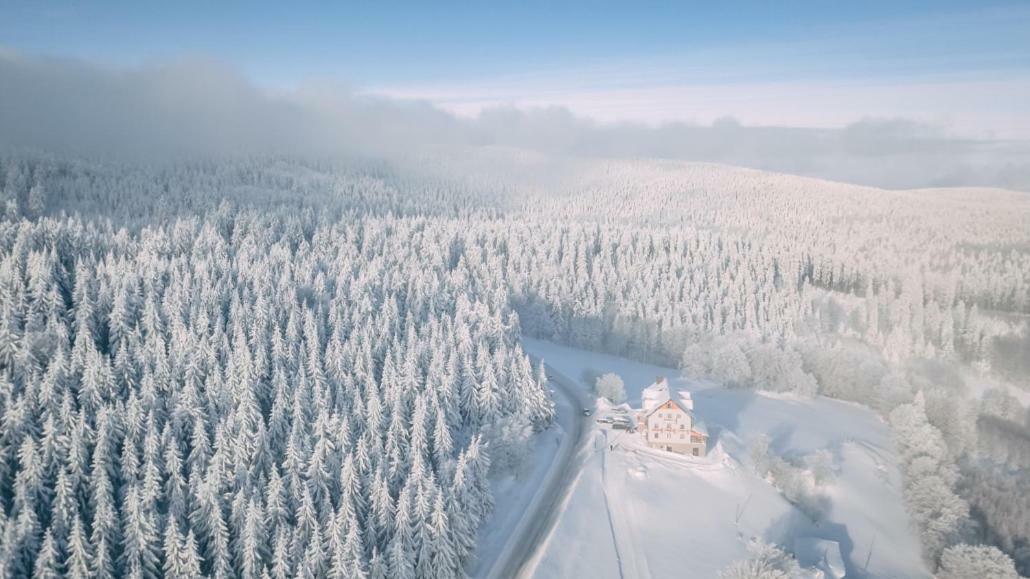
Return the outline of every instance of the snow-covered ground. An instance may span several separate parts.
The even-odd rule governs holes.
[[[708,457],[697,459],[643,448],[634,434],[595,428],[592,450],[559,522],[546,543],[535,571],[535,577],[714,577],[724,566],[747,556],[746,540],[757,536],[791,549],[799,536],[838,542],[849,577],[929,577],[921,558],[919,545],[902,503],[900,477],[886,426],[868,408],[824,398],[802,399],[729,389],[683,379],[677,371],[525,338],[523,345],[531,355],[542,357],[550,367],[578,381],[586,370],[617,373],[625,380],[629,405],[639,406],[641,390],[661,374],[669,378],[672,387],[692,391],[696,415],[708,427],[711,448]],[[784,458],[799,457],[824,448],[832,453],[835,478],[817,488],[826,507],[816,523],[783,497],[773,485],[753,473],[750,455],[751,444],[762,435],[769,436],[771,452]]]
[[[576,383],[549,369],[551,394],[556,404],[557,416],[554,424],[545,431],[533,436],[527,458],[516,472],[492,481],[495,509],[479,529],[476,557],[470,563],[467,570],[471,576],[486,579],[496,579],[516,576],[535,565],[542,544],[558,519],[564,502],[580,471],[592,419],[582,415],[583,408],[593,404],[590,397]]]

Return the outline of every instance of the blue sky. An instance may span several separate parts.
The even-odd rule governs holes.
[[[865,117],[901,117],[932,123],[963,134],[1009,138],[1030,138],[1030,2],[853,2],[614,2],[371,2],[336,3],[264,2],[73,2],[0,0],[0,46],[24,53],[78,58],[122,68],[188,57],[213,58],[240,69],[255,82],[275,90],[287,90],[313,82],[344,83],[356,90],[401,98],[424,99],[458,114],[474,115],[486,107],[509,105],[529,107],[559,105],[599,121],[656,123],[678,121],[707,123],[726,115],[754,125],[841,126]]]

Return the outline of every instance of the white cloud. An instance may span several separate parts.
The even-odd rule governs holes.
[[[963,135],[1012,139],[1030,139],[1030,78],[948,78],[916,81],[876,82],[847,81],[803,82],[762,82],[719,84],[692,84],[619,88],[580,88],[558,84],[551,86],[515,85],[505,82],[443,86],[371,88],[367,92],[397,99],[422,100],[464,117],[475,117],[483,110],[500,106],[512,106],[523,109],[558,106],[568,108],[575,114],[610,123],[635,122],[655,125],[670,122],[708,123],[729,114],[748,124],[760,126],[791,126],[815,128],[841,127],[866,117],[901,117],[948,127]]]
[[[904,18],[850,23],[810,30],[790,38],[745,40],[737,38],[696,47],[687,40],[669,48],[670,52],[589,62],[563,68],[530,70],[502,76],[477,75],[431,83],[405,83],[365,87],[367,92],[402,99],[424,100],[463,117],[476,117],[482,110],[499,106],[526,108],[561,106],[576,114],[609,123],[634,122],[655,125],[670,122],[709,123],[728,114],[748,125],[839,128],[864,118],[904,118],[947,128],[956,133],[975,138],[1030,139],[1030,72],[1025,31],[1030,23],[1030,10],[1025,5],[1000,8],[972,8]]]
[[[555,156],[654,157],[718,162],[889,187],[912,187],[975,184],[1030,189],[1030,152],[1025,141],[956,138],[954,130],[913,119],[864,119],[832,129],[748,126],[753,117],[711,123],[725,101],[719,89],[697,89],[680,97],[708,103],[696,124],[599,123],[560,107],[535,108],[487,107],[503,100],[493,97],[474,110],[475,117],[457,117],[427,103],[356,94],[337,87],[312,87],[274,96],[252,85],[234,70],[207,62],[185,62],[123,70],[108,69],[77,61],[25,57],[0,51],[0,144],[92,155],[166,157],[173,156],[276,154],[331,156],[354,155],[398,158],[425,148],[462,150],[483,145],[519,147]],[[631,106],[656,115],[649,120],[658,123],[677,111],[677,94],[626,89],[614,101],[592,93],[579,93],[577,113],[587,109],[602,119],[623,119]],[[875,103],[875,91],[863,92],[861,86],[816,90],[811,91],[827,103],[824,115],[830,116],[862,102]],[[921,99],[944,110],[964,100],[955,87],[938,87],[913,97],[913,113]],[[791,90],[767,90],[762,98],[774,103],[789,100]],[[739,103],[760,112],[759,101],[738,90]],[[783,124],[803,125],[801,117],[783,116]],[[552,96],[525,105],[553,103]],[[799,113],[816,106],[797,104]],[[868,108],[873,116],[881,109]]]

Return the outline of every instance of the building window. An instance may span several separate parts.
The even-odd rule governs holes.
[[[693,456],[697,457],[698,455],[699,457],[699,450],[698,448],[694,448],[693,451]]]
[[[685,433],[680,433],[680,439],[684,439],[685,437]]]

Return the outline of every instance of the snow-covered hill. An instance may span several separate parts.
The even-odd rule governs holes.
[[[1027,411],[1030,293],[1030,196],[998,191],[896,192],[715,165],[640,160],[568,161],[526,156],[510,167],[500,151],[479,171],[446,165],[431,171],[263,158],[159,167],[18,155],[0,159],[0,459],[0,571],[17,576],[90,563],[119,575],[176,561],[181,544],[186,572],[269,568],[284,576],[335,568],[351,575],[432,577],[513,569],[550,528],[524,534],[534,505],[564,501],[571,477],[586,465],[536,570],[543,576],[616,573],[639,576],[710,575],[744,553],[745,541],[755,535],[794,549],[794,537],[837,543],[851,575],[925,576],[900,496],[904,494],[927,558],[935,566],[956,542],[997,544],[1028,570]],[[739,389],[685,382],[717,448],[701,463],[657,455],[594,431],[575,460],[549,459],[565,447],[552,420],[552,402],[516,341],[524,335],[675,367]],[[584,369],[619,372],[629,385],[631,403],[662,369],[526,341],[558,371],[578,381]],[[904,493],[885,426],[871,412],[838,400],[861,402],[890,418],[904,462]],[[542,494],[556,463],[569,465],[559,491]],[[523,460],[530,439],[550,446]]]
[[[920,547],[902,502],[900,475],[886,426],[871,411],[855,405],[824,398],[804,399],[727,389],[715,385],[683,380],[677,371],[525,338],[522,344],[530,354],[544,358],[551,367],[578,381],[585,372],[616,372],[625,380],[629,405],[639,405],[640,391],[658,375],[668,376],[676,387],[692,391],[697,417],[709,427],[712,448],[708,457],[696,459],[640,448],[632,434],[596,429],[583,471],[534,571],[536,577],[714,577],[721,568],[747,556],[747,540],[756,536],[792,549],[796,538],[813,537],[838,542],[849,577],[929,577],[920,555]],[[772,456],[795,459],[823,449],[831,452],[834,474],[829,482],[814,486],[821,512],[814,520],[785,498],[772,483],[756,475],[750,449],[765,434]]]

